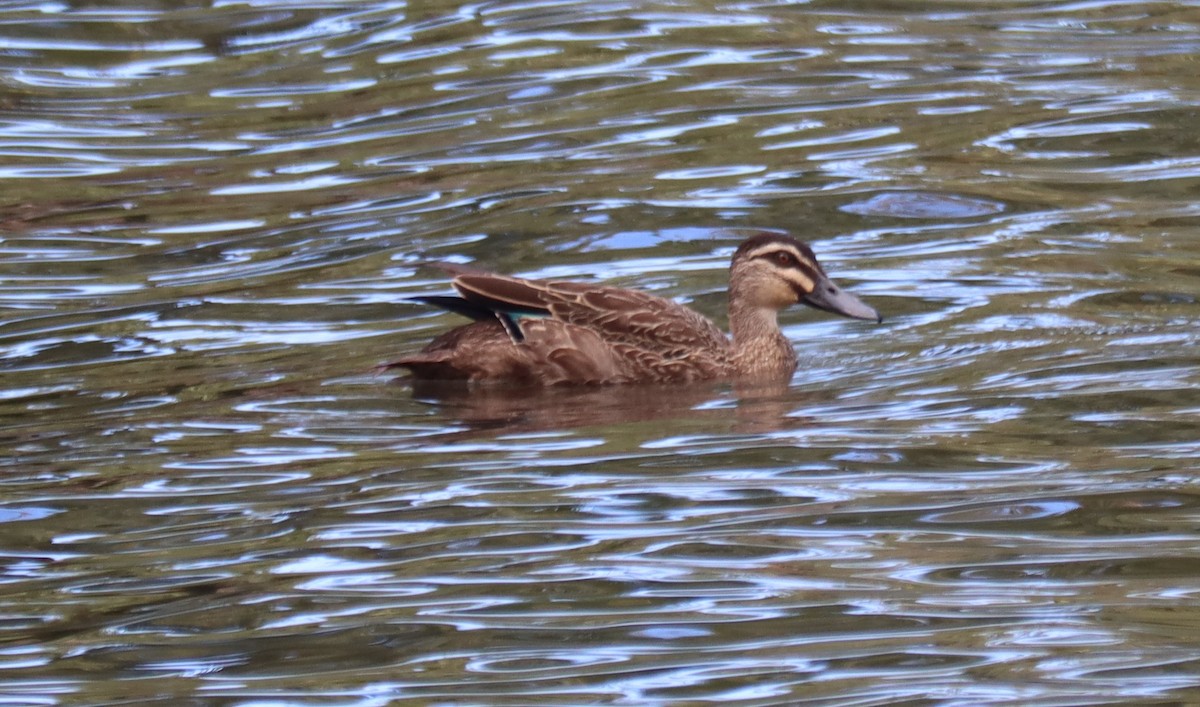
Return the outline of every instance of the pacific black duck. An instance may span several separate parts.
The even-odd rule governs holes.
[[[875,310],[830,281],[808,245],[787,236],[767,233],[745,240],[735,252],[730,266],[729,313],[732,340],[702,315],[678,303],[637,291],[587,283],[523,279],[450,264],[438,265],[454,277],[452,283],[460,296],[425,296],[415,300],[467,316],[475,321],[440,335],[418,353],[384,365],[409,369],[415,380],[464,380],[474,382],[505,382],[534,385],[648,383],[670,383],[717,379],[787,379],[797,367],[796,351],[777,325],[777,312],[798,303],[851,318],[883,321]]]

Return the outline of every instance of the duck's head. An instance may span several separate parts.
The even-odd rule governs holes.
[[[731,298],[751,307],[777,311],[798,303],[847,317],[881,322],[882,318],[877,311],[838,286],[827,276],[809,246],[788,236],[764,232],[742,243],[733,256],[730,275],[730,288]]]

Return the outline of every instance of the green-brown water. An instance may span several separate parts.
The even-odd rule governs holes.
[[[866,2],[170,2],[8,3],[0,8],[0,441],[0,702],[7,704],[800,704],[1099,704],[1200,701],[1200,495],[1198,491],[1200,195],[1200,7],[1192,3]],[[725,267],[735,243],[755,228],[786,229],[812,242],[833,276],[888,317],[880,327],[797,310],[784,317],[804,363],[788,387],[556,391],[539,396],[416,394],[373,370],[457,322],[404,300],[445,286],[420,260],[455,257],[507,272],[601,280],[679,298],[722,321]]]

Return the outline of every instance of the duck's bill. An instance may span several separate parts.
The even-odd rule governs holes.
[[[801,299],[802,303],[817,309],[852,318],[882,322],[882,318],[875,309],[862,302],[859,298],[843,290],[830,280],[826,278],[819,282],[813,292],[808,294]]]

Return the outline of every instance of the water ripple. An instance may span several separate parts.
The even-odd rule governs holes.
[[[1200,39],[1188,4],[1086,3],[831,7],[782,3],[647,5],[527,1],[470,5],[257,0],[196,6],[93,7],[51,2],[0,9],[0,78],[9,89],[0,112],[0,353],[4,491],[2,699],[21,705],[126,701],[608,703],[991,703],[1189,702],[1199,686],[1188,599],[1195,597],[1195,308],[1200,296],[1192,61]],[[788,229],[812,242],[828,272],[886,314],[880,327],[791,310],[781,320],[803,363],[788,385],[585,391],[414,390],[375,371],[454,323],[406,299],[448,287],[424,262],[444,259],[535,276],[609,282],[677,298],[721,319],[730,253],[758,229]]]

